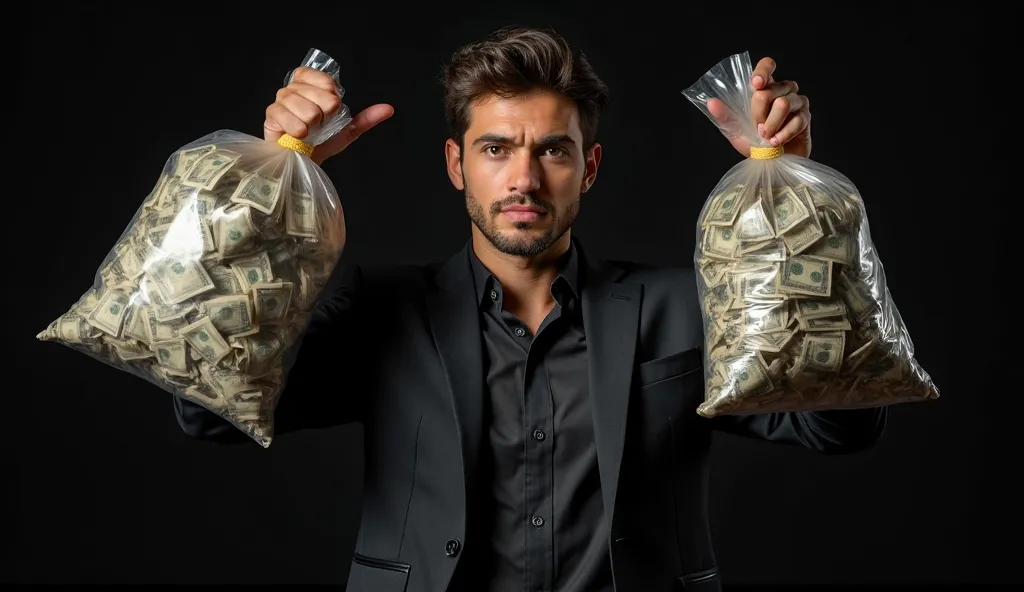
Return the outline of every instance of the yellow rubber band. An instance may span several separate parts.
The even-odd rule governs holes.
[[[783,155],[784,151],[783,147],[779,146],[780,147],[751,147],[750,152],[750,158],[758,160],[768,160],[777,158]]]
[[[305,154],[307,157],[312,155],[314,149],[313,145],[304,142],[287,134],[284,134],[278,139],[277,144],[285,148],[290,149]]]

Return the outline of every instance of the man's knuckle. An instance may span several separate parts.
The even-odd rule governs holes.
[[[307,135],[309,128],[305,122],[298,118],[293,119],[289,127],[288,133],[295,137],[303,137]]]
[[[785,97],[779,97],[774,100],[773,104],[774,108],[785,111],[788,111],[790,107],[790,101]]]
[[[321,104],[321,107],[325,115],[329,117],[335,114],[341,106],[341,100],[337,94],[331,93],[332,94],[327,94]]]

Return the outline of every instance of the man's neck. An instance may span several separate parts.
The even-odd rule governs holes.
[[[513,312],[528,315],[546,314],[554,305],[554,300],[551,294],[551,285],[558,274],[558,261],[568,250],[571,244],[569,230],[544,252],[532,257],[519,257],[501,253],[474,229],[472,247],[479,260],[493,273],[502,286],[504,308]]]

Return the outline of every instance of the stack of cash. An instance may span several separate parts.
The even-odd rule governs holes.
[[[249,154],[245,146],[227,142],[182,149],[170,158],[154,188],[99,269],[93,287],[36,338],[60,342],[145,379],[219,414],[267,448],[273,435],[273,411],[285,377],[284,355],[305,330],[311,309],[334,266],[341,247],[326,225],[330,220],[325,196],[314,195],[307,182],[295,182],[293,153],[268,154],[263,146]]]
[[[905,335],[881,282],[880,267],[864,230],[864,214],[861,199],[814,185],[735,184],[716,194],[707,204],[701,219],[697,260],[699,292],[702,301],[707,362],[705,400],[696,411],[704,417],[738,413],[868,407],[938,397],[937,390],[915,361]]]

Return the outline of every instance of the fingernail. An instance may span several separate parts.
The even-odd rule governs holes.
[[[777,136],[773,136],[769,141],[770,142],[772,146],[776,146],[780,143]]]
[[[764,124],[762,123],[758,123],[757,126],[757,131],[759,136],[764,137],[765,135],[764,128]]]
[[[758,75],[753,77],[752,81],[755,86],[759,86],[763,84],[763,79],[762,77]]]

